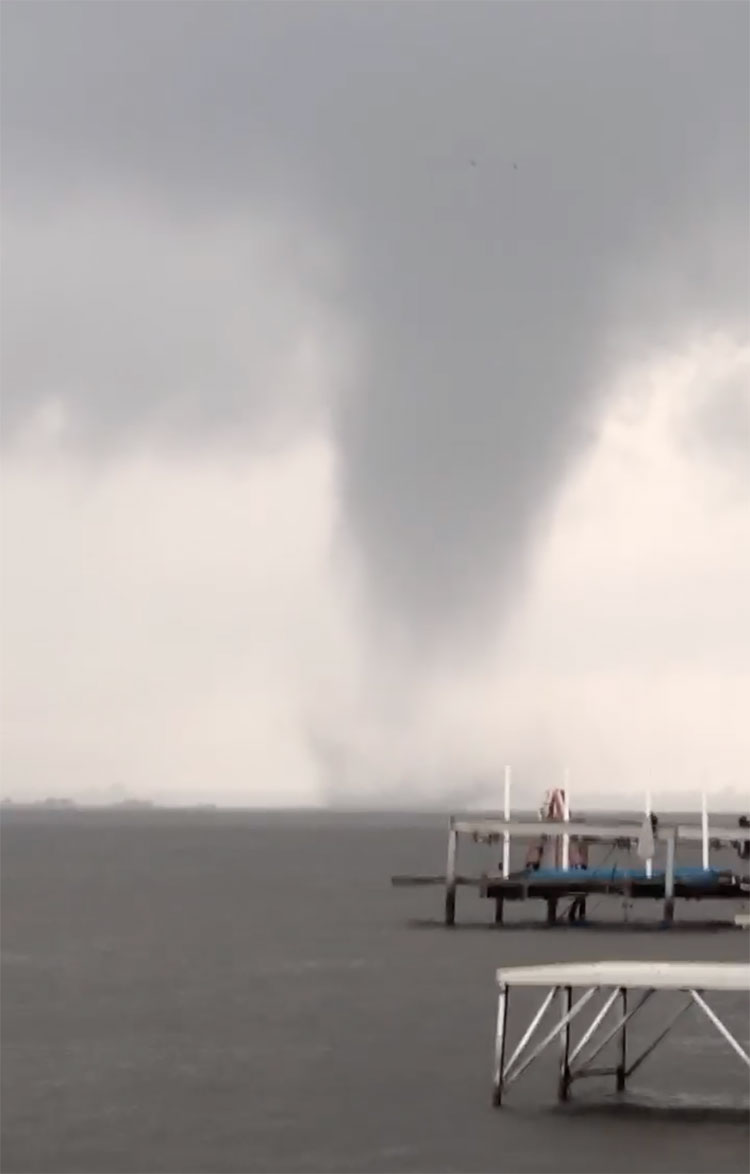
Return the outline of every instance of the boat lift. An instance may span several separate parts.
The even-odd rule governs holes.
[[[614,1076],[617,1091],[624,1091],[629,1078],[673,1029],[689,1008],[697,1007],[749,1070],[750,1055],[705,1000],[705,991],[750,992],[750,963],[607,962],[508,967],[496,971],[499,990],[493,1076],[493,1105],[501,1106],[507,1088],[516,1081],[553,1041],[559,1040],[558,1100],[568,1100],[573,1082],[588,1077]],[[634,1059],[628,1055],[627,1027],[653,997],[666,991],[689,995],[670,1016],[659,1033]],[[512,1054],[506,1061],[506,1040],[511,991],[518,987],[547,989],[547,993]],[[603,991],[606,997],[575,1046],[571,1047],[571,1025],[587,1007],[592,1011],[597,993]],[[612,1040],[617,1040],[617,1064],[609,1067],[593,1067],[593,1063]],[[558,999],[562,1016],[542,1037],[539,1030],[554,1000]],[[611,1026],[603,1028],[609,1014],[619,1004],[619,1014]],[[640,996],[629,1006],[629,993],[640,990]],[[573,988],[585,988],[574,1003]]]
[[[652,840],[666,844],[666,863],[663,871],[655,871],[650,859],[643,870],[567,869],[524,870],[510,875],[509,848],[511,837],[529,841],[562,841],[562,860],[567,860],[566,848],[573,836],[587,843],[609,842],[627,847],[638,843],[644,831],[643,823],[598,822],[547,820],[529,821],[491,816],[464,817],[452,816],[449,821],[446,872],[439,875],[400,875],[390,878],[395,887],[440,885],[445,887],[444,920],[447,926],[455,925],[457,888],[463,886],[476,888],[481,896],[495,899],[495,923],[502,924],[504,902],[537,898],[547,902],[547,924],[555,924],[558,899],[600,893],[618,893],[629,899],[652,898],[663,899],[663,922],[666,927],[674,922],[675,897],[736,899],[747,895],[747,882],[728,869],[716,870],[708,867],[708,845],[740,845],[748,843],[748,832],[738,828],[712,827],[709,834],[707,818],[699,825],[658,823]],[[503,842],[502,872],[469,875],[458,872],[459,838],[463,836],[478,842]],[[683,869],[676,866],[677,845],[681,842],[703,843],[703,867]]]

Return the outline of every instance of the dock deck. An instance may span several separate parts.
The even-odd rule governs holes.
[[[536,899],[546,902],[548,924],[556,923],[558,902],[565,898],[587,897],[593,895],[618,895],[629,901],[642,900],[666,900],[669,881],[666,870],[657,870],[649,876],[644,869],[601,869],[584,870],[526,870],[505,878],[500,874],[485,874],[479,887],[480,895],[495,900],[495,924],[503,924],[504,902]],[[693,900],[719,899],[723,900],[741,898],[743,893],[739,879],[728,869],[724,870],[675,867],[672,882],[672,900],[679,898]]]
[[[685,1013],[696,1006],[749,1070],[750,1056],[704,998],[706,991],[750,992],[750,963],[721,963],[604,961],[600,962],[503,968],[497,970],[498,1004],[493,1077],[493,1104],[500,1107],[506,1091],[554,1040],[560,1040],[558,1100],[568,1100],[573,1082],[586,1077],[614,1075],[617,1091],[624,1091],[629,1078],[674,1028]],[[658,992],[688,993],[654,1039],[632,1060],[627,1054],[627,1026]],[[548,991],[508,1061],[505,1056],[510,997],[513,987],[534,987]],[[604,1000],[575,1046],[571,1046],[571,1025],[600,992],[604,992]],[[617,1041],[617,1064],[609,1067],[593,1067],[593,1063],[613,1039]],[[539,1029],[556,997],[560,1003],[561,1018],[539,1039]],[[617,1003],[620,1007],[614,1023],[604,1030],[605,1021]],[[640,990],[640,997],[629,1007],[629,992]],[[573,988],[583,988],[583,992],[574,1003]]]

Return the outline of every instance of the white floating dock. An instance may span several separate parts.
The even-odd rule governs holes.
[[[497,983],[518,986],[552,986],[637,988],[682,990],[703,989],[737,991],[750,991],[750,963],[722,963],[605,961],[593,963],[556,964],[506,968],[497,971]]]
[[[493,1082],[493,1104],[500,1106],[506,1090],[556,1038],[560,1041],[559,1100],[568,1100],[572,1081],[585,1077],[613,1075],[619,1092],[625,1089],[627,1079],[668,1035],[686,1011],[696,1005],[749,1069],[750,1056],[704,999],[705,991],[730,991],[750,993],[750,963],[684,963],[605,961],[601,962],[502,968],[496,972],[499,990]],[[656,992],[688,993],[653,1041],[631,1062],[627,1054],[627,1026]],[[508,1061],[505,1057],[507,1023],[511,991],[514,986],[547,989],[546,996]],[[571,1024],[601,991],[605,992],[604,999],[575,1047],[571,1048]],[[618,1064],[614,1067],[596,1068],[591,1065],[612,1039],[618,1038]],[[557,995],[562,1016],[543,1036],[538,1030]],[[613,1024],[606,1029],[603,1025],[616,1003],[620,1005]],[[629,1009],[628,992],[634,990],[643,992]],[[574,1004],[573,988],[585,988]]]

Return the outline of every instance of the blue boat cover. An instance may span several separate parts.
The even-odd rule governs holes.
[[[630,880],[645,881],[649,879],[644,868],[601,868],[573,869],[566,870],[555,868],[525,869],[524,875],[537,880],[574,880],[578,877],[602,880]],[[675,867],[674,874],[675,881],[690,884],[698,884],[717,883],[725,871],[713,868],[705,869],[695,866]],[[653,869],[652,879],[661,879],[665,877],[665,869]]]

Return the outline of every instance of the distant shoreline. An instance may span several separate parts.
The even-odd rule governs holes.
[[[146,800],[132,800],[113,803],[87,803],[65,800],[23,802],[3,800],[0,804],[0,815],[85,815],[108,814],[173,815],[238,815],[280,819],[287,817],[328,818],[359,818],[382,819],[392,822],[401,819],[417,818],[443,822],[453,815],[469,818],[487,816],[502,818],[502,811],[493,808],[433,807],[312,806],[278,807],[232,804],[169,804]],[[625,805],[604,807],[578,803],[576,812],[584,819],[602,816],[627,818],[632,821],[643,817],[642,809]],[[662,817],[675,817],[687,822],[700,820],[700,812],[693,806],[658,806],[657,813]],[[726,807],[709,808],[709,817],[736,818],[746,813],[740,806]],[[538,818],[538,809],[530,807],[517,807],[512,818],[532,820]]]

